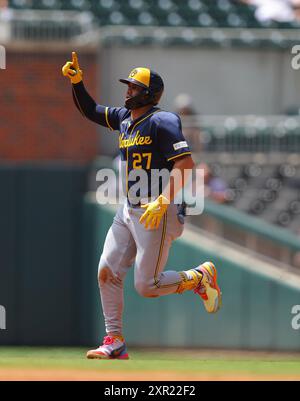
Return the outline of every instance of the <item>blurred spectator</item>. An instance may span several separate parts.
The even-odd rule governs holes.
[[[292,265],[299,269],[300,269],[300,252],[296,252],[293,257]],[[299,234],[300,236],[300,233]]]
[[[228,188],[226,182],[220,177],[214,176],[211,171],[210,167],[205,163],[199,163],[196,168],[203,169],[204,171],[204,194],[205,198],[208,198],[218,203],[225,203],[228,201],[227,196],[227,192]]]
[[[252,5],[256,7],[255,16],[258,21],[263,22],[273,21],[282,22],[290,22],[296,20],[296,14],[293,9],[296,3],[300,2],[297,0],[242,0],[242,2]]]
[[[0,25],[1,23],[1,21],[7,21],[11,20],[14,11],[12,10],[14,9],[8,8],[8,2],[5,0],[0,0]],[[0,27],[1,29],[1,26]]]
[[[177,114],[181,117],[183,125],[183,131],[184,135],[187,140],[192,151],[198,152],[202,150],[201,131],[197,125],[197,122],[195,118],[196,114],[197,114],[194,108],[192,99],[190,95],[183,93],[177,96],[174,101],[174,109]]]
[[[290,0],[292,4],[294,10],[295,18],[298,20],[300,20],[300,0]]]
[[[183,93],[178,95],[177,96],[174,101],[174,106],[177,113],[182,115],[183,116],[190,116],[195,114],[195,111],[193,105],[192,99],[190,95]]]

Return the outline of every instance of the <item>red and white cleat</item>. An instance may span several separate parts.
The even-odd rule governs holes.
[[[217,283],[217,272],[216,268],[212,262],[206,262],[201,265],[194,270],[196,270],[202,273],[202,277],[201,281],[197,287],[193,292],[197,294],[202,298],[205,307],[208,313],[216,313],[220,308],[222,304],[222,294],[220,289]]]
[[[105,336],[103,342],[103,344],[96,349],[88,351],[86,355],[88,359],[120,359],[124,360],[129,359],[129,357],[126,349],[126,345],[124,341],[123,337],[117,336]]]

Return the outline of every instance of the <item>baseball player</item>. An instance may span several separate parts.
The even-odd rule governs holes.
[[[194,165],[188,145],[182,133],[180,119],[176,114],[164,111],[157,106],[164,90],[163,81],[159,74],[145,67],[134,68],[126,78],[119,81],[127,85],[125,107],[107,107],[96,103],[87,92],[83,83],[83,75],[79,65],[77,55],[73,51],[71,60],[62,67],[62,74],[71,79],[74,103],[83,116],[113,131],[119,131],[119,144],[121,159],[126,165],[126,187],[127,201],[118,209],[106,238],[99,264],[98,279],[107,335],[104,338],[103,344],[97,348],[87,352],[87,358],[110,359],[129,359],[122,331],[123,291],[124,277],[135,261],[134,281],[136,290],[143,297],[155,297],[192,290],[201,297],[208,313],[216,313],[221,305],[221,292],[217,282],[217,272],[213,262],[206,262],[197,267],[181,271],[164,271],[172,241],[182,235],[183,225],[178,218],[178,209],[173,200],[177,191],[172,174],[176,169],[182,172],[187,169],[192,169]],[[142,201],[142,195],[150,199],[149,186],[142,188],[140,202],[132,201],[130,194],[132,183],[129,179],[130,171],[143,169],[149,174],[152,169],[166,169],[171,173],[166,187],[161,188],[157,197],[144,205]]]

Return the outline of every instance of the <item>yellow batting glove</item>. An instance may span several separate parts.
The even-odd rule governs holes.
[[[82,71],[79,66],[78,58],[76,52],[72,52],[72,61],[68,61],[62,68],[62,74],[67,77],[69,77],[72,83],[72,84],[76,84],[82,81],[83,72]]]
[[[139,221],[142,224],[144,224],[146,229],[158,229],[159,226],[162,218],[166,211],[170,202],[167,198],[162,195],[160,195],[156,200],[147,204],[140,206],[144,209],[146,209],[144,213],[141,217]]]

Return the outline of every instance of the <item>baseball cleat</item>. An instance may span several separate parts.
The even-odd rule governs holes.
[[[123,338],[119,336],[105,336],[103,342],[103,344],[96,349],[88,351],[86,355],[88,359],[120,359],[124,360],[129,358],[126,348],[126,345]]]
[[[206,262],[201,265],[194,270],[196,270],[202,273],[203,276],[201,281],[194,291],[194,293],[198,294],[202,299],[207,312],[210,313],[216,313],[220,308],[222,304],[222,294],[219,287],[217,283],[217,272],[216,268],[212,262]]]

